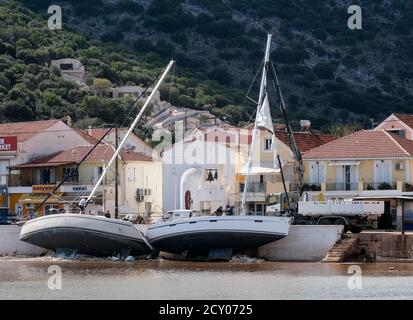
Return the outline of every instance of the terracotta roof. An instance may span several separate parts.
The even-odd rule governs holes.
[[[94,145],[98,143],[99,140],[94,138],[95,137],[90,136],[87,132],[81,129],[77,128],[72,128],[72,129],[88,142]]]
[[[391,133],[384,131],[361,130],[308,151],[304,153],[303,158],[306,159],[358,159],[381,158],[410,157],[413,155],[413,141],[408,140]]]
[[[17,136],[17,142],[23,142],[31,138],[35,135],[49,128],[53,125],[61,121],[62,120],[53,119],[55,120],[46,120],[25,122],[5,123],[0,123],[0,136]]]
[[[110,128],[94,128],[92,129],[83,129],[84,133],[92,137],[97,140],[100,140]]]
[[[83,131],[90,136],[97,140],[100,140],[103,136],[110,128],[94,128],[90,129],[84,129]],[[136,134],[132,133],[134,137],[144,144],[148,146],[149,146],[147,143],[138,136]],[[127,128],[119,128],[119,132],[127,131],[129,129]],[[116,130],[112,129],[113,132],[116,132],[114,131]],[[108,134],[112,134],[112,131],[111,133]]]
[[[394,117],[395,116],[404,123],[411,128],[413,128],[413,115],[404,114],[400,113],[393,113]]]
[[[14,166],[14,168],[32,167],[47,166],[55,166],[73,164],[79,162],[90,150],[93,146],[78,146],[73,148],[65,150],[59,152],[45,157],[39,158],[30,162],[23,164]],[[114,149],[108,145],[98,145],[92,152],[84,162],[86,163],[91,162],[99,162],[104,161],[108,162],[114,153]],[[153,161],[152,158],[142,154],[134,152],[122,151],[121,154],[121,160],[128,161]]]
[[[320,146],[334,140],[333,136],[325,134],[318,134],[311,132],[293,132],[297,147],[302,154],[309,150]],[[276,137],[284,143],[291,148],[287,132],[283,131],[275,131]]]

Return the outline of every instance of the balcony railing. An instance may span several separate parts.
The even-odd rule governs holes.
[[[364,183],[363,186],[363,190],[368,190],[366,191],[373,190],[397,190],[397,182],[381,182],[377,183],[377,182],[372,183],[368,182],[370,183]]]
[[[43,185],[47,184],[52,185],[57,184],[61,181],[51,181],[48,183],[42,182],[35,179],[33,180],[24,180],[20,181],[16,179],[11,179],[11,181],[9,180],[8,186],[11,187],[29,187],[33,185]],[[79,180],[66,180],[63,185],[94,185],[94,181],[90,179],[83,179]]]
[[[321,191],[321,184],[317,183],[304,183],[303,187],[303,191]]]
[[[265,193],[266,191],[266,185],[265,183],[261,183],[253,182],[248,184],[248,188],[247,192],[252,193]],[[243,183],[241,184],[240,185],[240,191],[241,193],[244,192],[245,186],[245,184]]]
[[[359,184],[357,183],[327,183],[326,186],[326,190],[329,191],[355,191],[359,189]]]

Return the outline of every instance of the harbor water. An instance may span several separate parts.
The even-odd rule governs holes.
[[[162,261],[140,261],[130,262],[102,260],[94,261],[73,261],[41,258],[31,259],[14,258],[0,260],[0,299],[216,299],[413,299],[413,263],[392,263],[388,262],[361,264],[357,264],[356,270],[361,271],[355,281],[353,272],[354,264],[306,263],[290,263],[257,261],[253,262],[220,262],[210,263],[204,262]],[[61,288],[49,287],[50,277],[58,275],[50,270],[61,270]]]

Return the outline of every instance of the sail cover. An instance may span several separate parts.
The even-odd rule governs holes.
[[[268,98],[268,94],[265,94],[265,96],[257,114],[256,120],[256,124],[257,128],[262,128],[267,130],[272,133],[271,149],[269,150],[273,151],[273,165],[275,169],[279,172],[279,166],[277,158],[277,154],[275,146],[276,141],[275,139],[275,135],[274,128],[271,116],[270,107]]]
[[[267,93],[260,108],[259,109],[256,120],[256,124],[258,128],[264,128],[274,134],[274,129],[271,117],[270,108]]]

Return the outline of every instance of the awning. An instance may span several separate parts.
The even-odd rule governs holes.
[[[389,195],[390,196],[358,196],[353,198],[354,201],[363,200],[408,200],[413,201],[413,197],[405,196],[396,196],[398,195],[393,196]]]
[[[44,200],[48,195],[49,194],[39,194],[27,193],[21,195],[18,202],[22,204],[39,204],[43,202]],[[46,202],[47,204],[52,203],[56,204],[57,203],[63,203],[60,199],[60,197],[64,194],[62,193],[56,193],[55,196],[51,196]]]
[[[276,174],[280,172],[280,169],[276,168],[260,167],[253,167],[247,168],[249,167],[244,167],[236,174],[243,175],[251,175],[270,174]]]
[[[16,170],[24,168],[28,168],[47,167],[56,167],[65,165],[69,165],[76,164],[76,162],[70,161],[66,162],[54,162],[46,163],[48,162],[40,163],[28,163],[15,165],[10,167],[10,170]]]
[[[331,166],[347,166],[356,165],[360,165],[360,161],[333,161],[328,164]]]

